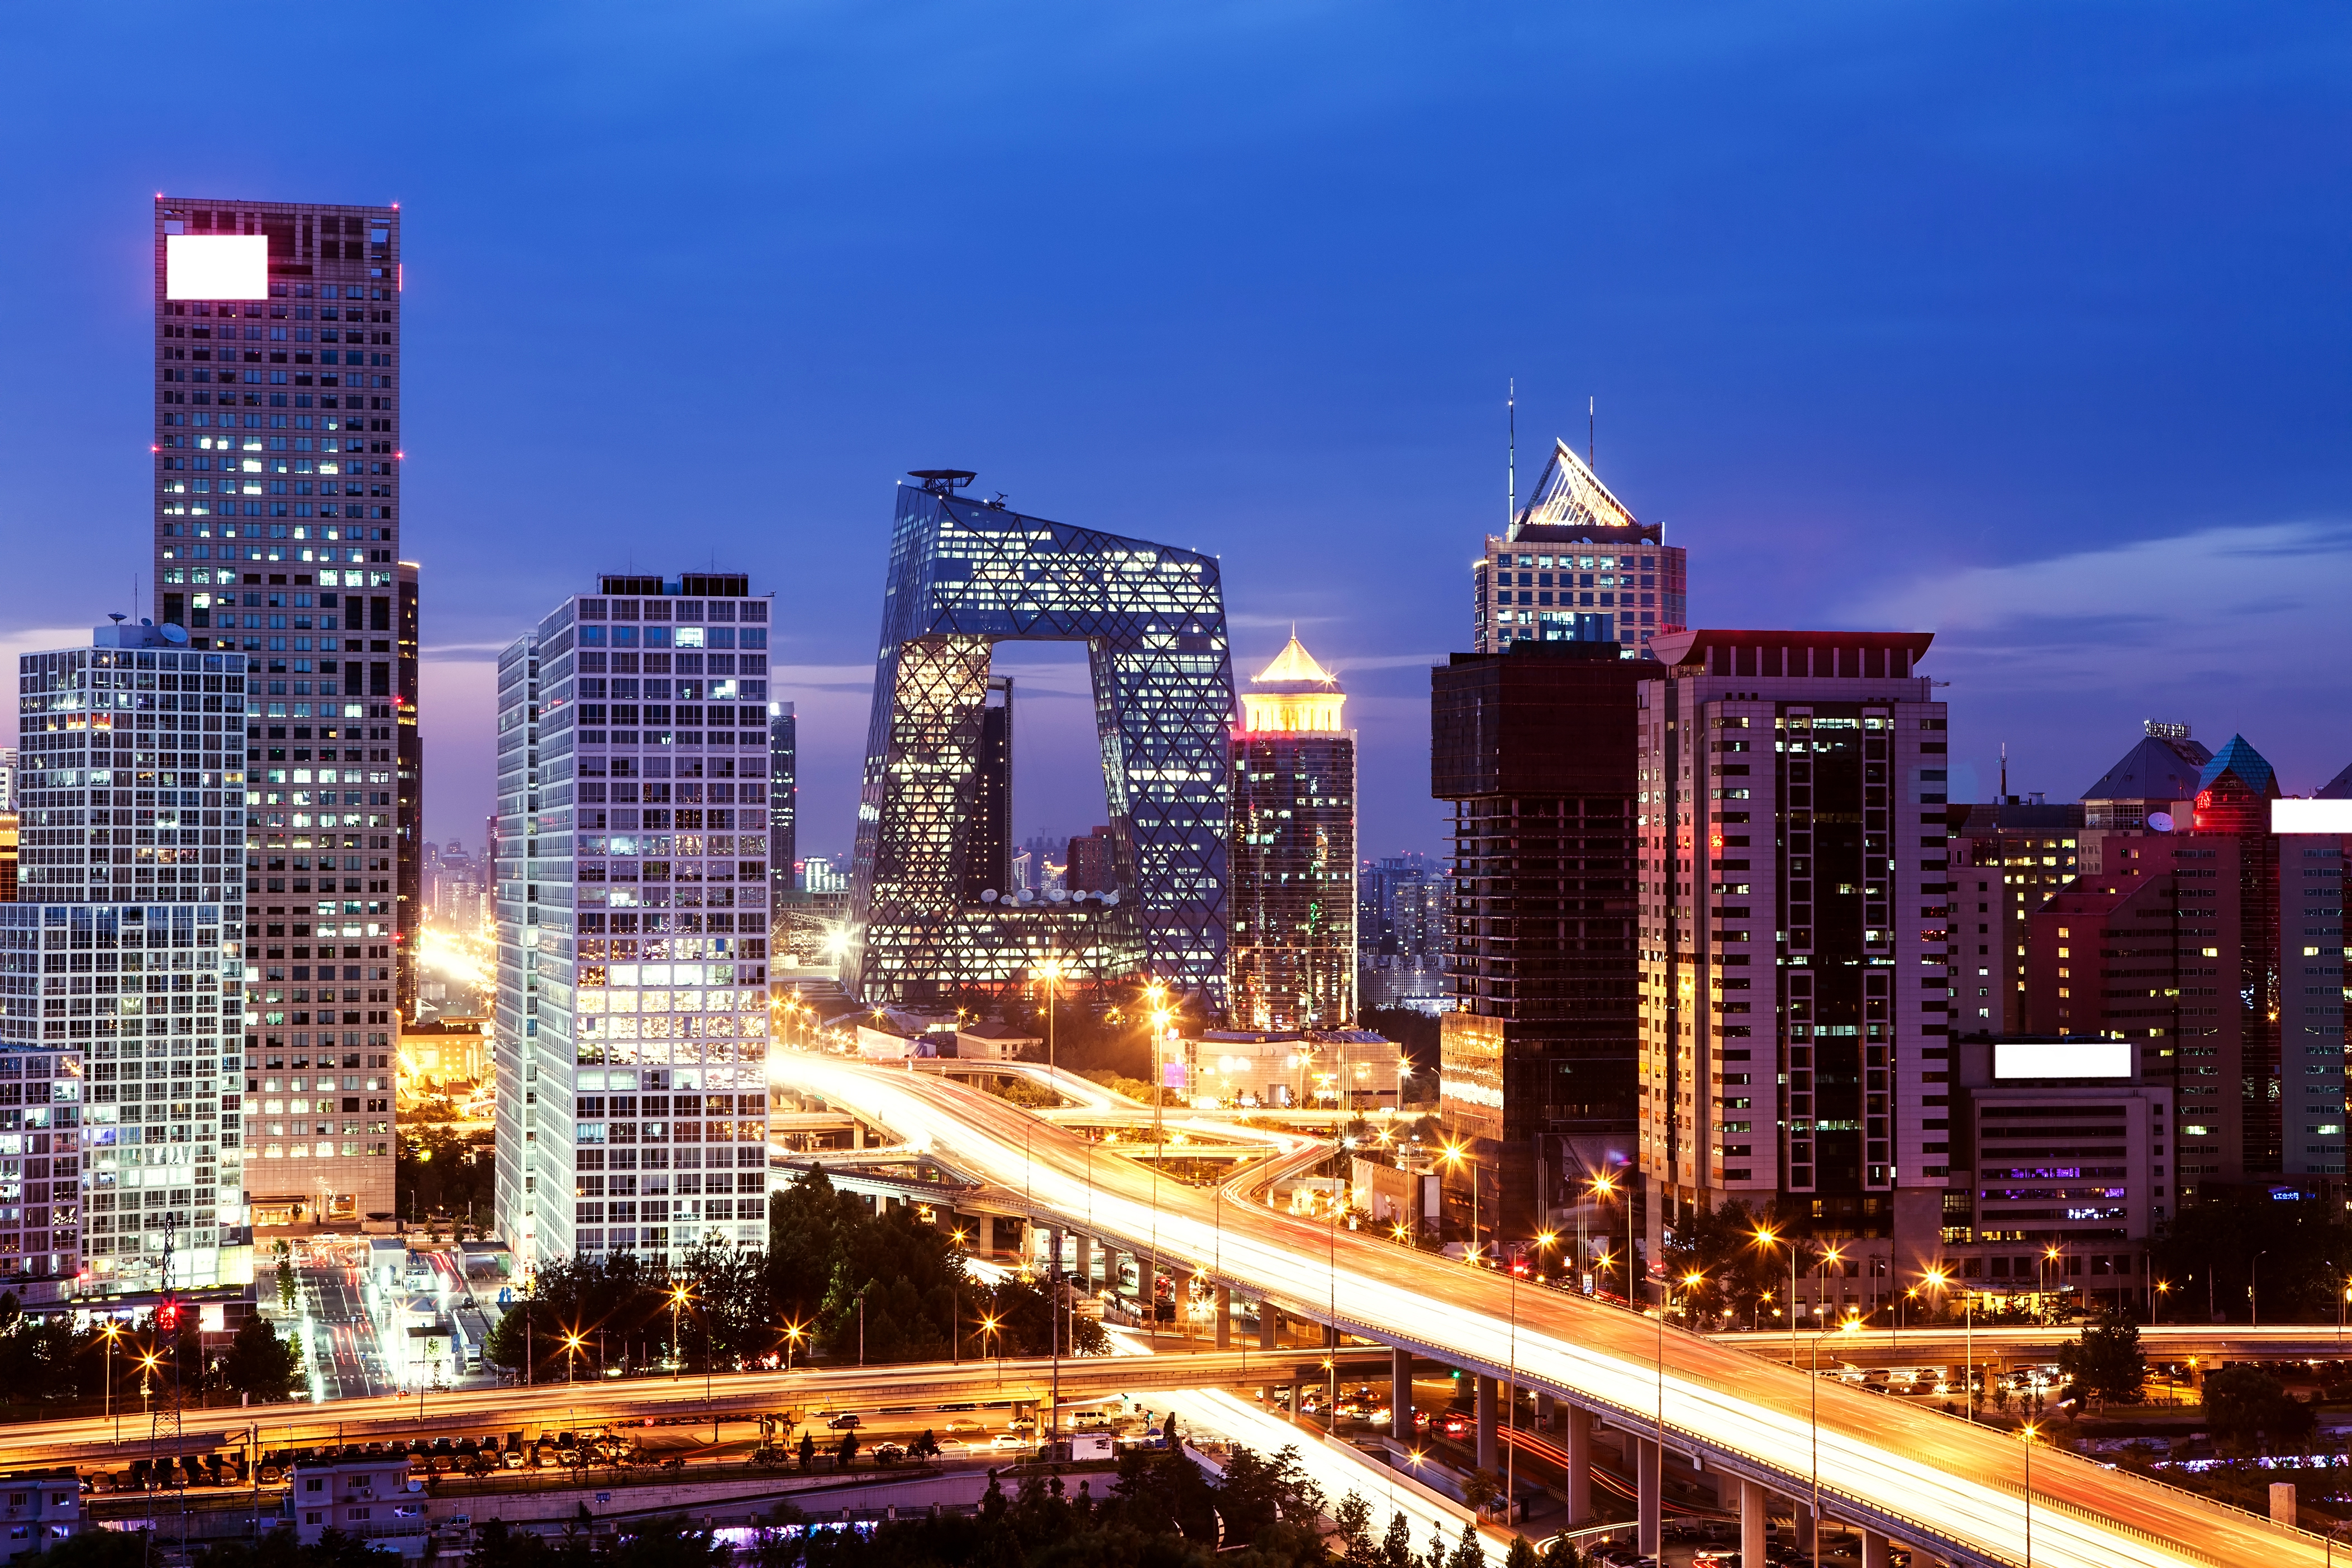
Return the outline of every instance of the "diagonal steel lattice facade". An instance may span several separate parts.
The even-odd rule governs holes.
[[[858,820],[844,984],[867,1002],[914,1002],[1020,985],[1049,953],[1079,982],[1150,977],[1223,1004],[1228,802],[1225,751],[1235,704],[1218,560],[1208,555],[1034,517],[949,493],[942,486],[899,490]],[[1005,641],[1086,643],[1103,763],[1117,883],[1112,897],[1050,906],[963,898],[979,796],[982,729],[993,644]]]

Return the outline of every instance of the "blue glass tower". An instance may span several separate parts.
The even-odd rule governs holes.
[[[1019,985],[1050,954],[1071,978],[1095,983],[1148,977],[1223,1002],[1225,907],[1226,747],[1235,706],[1218,561],[1211,556],[1038,518],[955,494],[971,474],[930,470],[899,491],[860,806],[845,983],[867,1001],[919,1001]],[[1042,898],[973,876],[982,843],[991,650],[1000,641],[1086,643],[1111,821],[1114,885]]]

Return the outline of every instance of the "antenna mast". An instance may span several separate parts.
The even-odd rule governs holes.
[[[1588,402],[1588,468],[1593,467],[1597,458],[1596,438],[1597,433],[1597,396],[1589,394]]]
[[[1507,398],[1507,537],[1516,523],[1516,383],[1514,376],[1508,380]]]

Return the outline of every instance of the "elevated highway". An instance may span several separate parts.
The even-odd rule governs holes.
[[[1474,1270],[1250,1201],[1256,1185],[1323,1156],[1329,1146],[1307,1140],[1213,1192],[1182,1186],[1102,1150],[1002,1100],[931,1074],[870,1066],[831,1056],[779,1051],[771,1071],[983,1185],[972,1206],[1080,1232],[1348,1334],[1548,1394],[1570,1406],[1570,1452],[1587,1441],[1592,1416],[1630,1436],[1637,1451],[1645,1551],[1654,1551],[1663,1455],[1676,1452],[1737,1486],[1748,1550],[1759,1562],[1767,1491],[1864,1530],[1867,1564],[1897,1540],[1948,1563],[2007,1568],[2030,1560],[2044,1568],[2170,1568],[2179,1564],[2321,1564],[2319,1538],[2042,1447],[2032,1455],[2029,1492],[2024,1447],[2013,1437],[1791,1370],[1642,1316]],[[1481,1385],[1482,1427],[1491,1432],[1492,1384]],[[1834,1332],[1818,1352],[1826,1363],[1839,1354]]]
[[[1855,1335],[1839,1334],[1830,1343],[1839,1361],[1864,1368],[1961,1365],[1972,1349],[1977,1364],[2047,1363],[2055,1359],[2058,1347],[2078,1337],[2081,1325],[1979,1325],[1970,1330],[1940,1324],[1926,1328],[1867,1329]],[[2140,1326],[2140,1346],[2150,1362],[2213,1364],[2235,1361],[2329,1361],[2352,1359],[2352,1337],[2332,1325],[2247,1326],[2158,1324]],[[1785,1363],[1791,1358],[1791,1341],[1786,1331],[1722,1333],[1709,1337],[1715,1342]],[[1804,1363],[1811,1333],[1799,1331],[1794,1359]]]

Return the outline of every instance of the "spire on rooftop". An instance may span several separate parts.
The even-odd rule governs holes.
[[[1291,636],[1276,657],[1254,678],[1254,684],[1305,682],[1326,685],[1336,685],[1334,677],[1309,654],[1299,640],[1294,627]]]
[[[2225,775],[2234,776],[2251,793],[2275,799],[2280,793],[2272,765],[2240,735],[2235,735],[2206,763],[2199,780],[2199,790],[2209,789]]]

